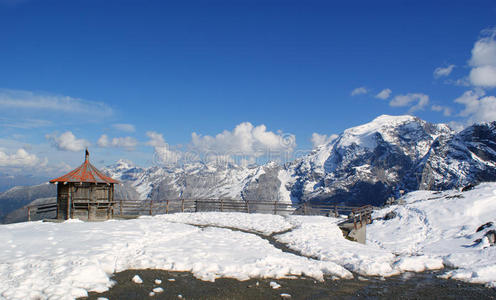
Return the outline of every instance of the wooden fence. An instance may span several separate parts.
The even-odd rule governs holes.
[[[211,211],[226,212],[263,213],[281,215],[297,214],[302,215],[312,215],[335,216],[346,215],[349,219],[353,219],[354,227],[357,228],[358,224],[369,223],[372,211],[372,206],[368,205],[360,207],[334,205],[330,204],[317,204],[307,203],[295,205],[276,201],[261,201],[247,200],[247,201],[228,199],[179,199],[175,200],[115,200],[112,207],[112,216],[127,217],[132,217],[144,215],[152,215],[166,214],[180,212],[213,212]],[[56,203],[28,206],[28,220],[39,219],[38,215],[43,215],[47,218],[47,214],[52,213],[54,219],[57,211]]]
[[[148,215],[165,214],[179,212],[205,212],[209,211],[230,212],[260,213],[281,214],[289,214],[295,211],[295,208],[290,204],[276,201],[272,202],[262,201],[246,201],[227,199],[180,199],[176,200],[116,200],[114,207],[114,215]]]
[[[56,217],[57,209],[57,203],[48,203],[44,204],[30,206],[27,206],[27,215],[28,221],[30,221],[34,219],[39,219],[41,215],[42,216],[52,217],[54,218]]]

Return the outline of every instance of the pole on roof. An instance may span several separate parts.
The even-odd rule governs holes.
[[[88,161],[89,159],[89,153],[88,148],[86,148],[85,153],[85,161]]]

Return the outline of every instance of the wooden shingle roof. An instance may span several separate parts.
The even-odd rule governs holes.
[[[118,181],[106,175],[100,171],[89,162],[89,154],[88,150],[86,150],[84,163],[74,170],[60,177],[50,180],[50,183],[54,183],[63,182],[61,183],[69,182],[92,183],[99,183],[118,184]]]

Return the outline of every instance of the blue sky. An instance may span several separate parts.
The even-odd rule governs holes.
[[[84,1],[0,0],[0,173],[23,171],[57,173],[77,165],[82,159],[82,148],[89,146],[98,165],[107,165],[123,157],[145,166],[156,163],[157,153],[169,159],[176,159],[188,151],[204,157],[205,153],[234,154],[248,161],[263,157],[264,149],[293,153],[312,149],[312,142],[320,141],[347,128],[369,121],[381,114],[413,114],[431,122],[447,122],[457,126],[496,119],[495,92],[496,48],[494,40],[496,13],[496,1],[325,1]],[[375,97],[381,92],[384,99]]]

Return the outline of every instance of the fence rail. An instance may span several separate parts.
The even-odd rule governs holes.
[[[196,199],[154,200],[129,200],[119,199],[111,203],[106,202],[106,206],[112,204],[112,215],[124,217],[129,216],[151,215],[166,214],[178,212],[206,212],[210,211],[229,212],[260,213],[284,215],[292,214],[309,215],[339,216],[343,214],[353,219],[354,226],[357,228],[358,224],[369,223],[373,207],[369,205],[359,207],[335,205],[331,204],[317,204],[307,203],[296,205],[274,201],[237,200],[229,199]],[[29,221],[40,215],[46,216],[51,213],[56,217],[57,209],[57,203],[50,203],[46,204],[29,206],[27,208]]]
[[[49,214],[53,212],[57,213],[57,203],[46,203],[48,204],[43,204],[37,205],[27,206],[27,215],[28,221],[32,220],[34,216],[39,215],[44,215]]]

